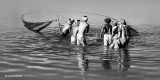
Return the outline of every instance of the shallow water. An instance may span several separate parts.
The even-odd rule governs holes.
[[[160,46],[159,39],[160,37],[158,32],[152,32],[148,33],[141,31],[138,36],[134,36],[131,40],[128,49],[122,49],[118,50],[108,49],[102,46],[103,45],[102,41],[97,35],[94,31],[100,32],[96,29],[92,28],[90,32],[87,36],[88,46],[84,47],[75,45],[70,43],[70,36],[64,39],[58,36],[59,32],[55,33],[51,30],[45,31],[40,35],[35,33],[28,30],[22,26],[22,28],[11,28],[6,30],[6,32],[4,28],[0,35],[0,79],[3,80],[17,79],[22,80],[27,80],[31,79],[38,80],[159,80],[160,78],[160,57],[159,51]]]
[[[158,11],[160,4],[158,0],[136,0],[132,1],[122,0],[117,2],[117,0],[91,0],[93,1],[87,0],[72,0],[68,1],[60,0],[13,0],[15,1],[7,0],[0,0],[0,80],[159,80],[160,78],[160,53],[160,30],[159,25],[146,25],[142,23],[159,24],[160,16]],[[134,26],[139,32],[140,32],[138,36],[134,36],[131,40],[128,49],[124,49],[118,50],[108,49],[102,46],[102,40],[98,36],[99,30],[91,28],[91,30],[87,36],[88,46],[84,47],[74,45],[70,43],[70,36],[64,39],[62,39],[56,29],[52,27],[47,29],[42,32],[44,33],[40,35],[26,29],[22,24],[21,17],[23,14],[35,12],[44,12],[44,14],[40,13],[40,15],[37,14],[29,17],[25,20],[34,21],[44,21],[53,19],[57,19],[58,14],[61,23],[65,23],[68,18],[81,19],[82,16],[87,15],[89,18],[89,23],[93,26],[99,28],[103,24],[104,16],[94,14],[94,15],[89,14],[85,13],[67,12],[57,13],[51,11],[72,11],[93,12],[98,13],[119,19],[124,17],[129,23],[136,24],[143,24]],[[53,22],[52,26],[57,25],[57,21],[55,24]]]

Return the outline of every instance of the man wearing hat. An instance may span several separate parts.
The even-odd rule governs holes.
[[[104,26],[101,31],[100,36],[103,38],[104,42],[104,46],[109,46],[112,42],[112,26],[110,25],[111,19],[109,18],[105,18],[104,21],[105,22]]]

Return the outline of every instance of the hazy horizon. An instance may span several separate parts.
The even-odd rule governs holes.
[[[104,15],[112,17],[118,19],[123,18],[127,20],[129,22],[133,24],[159,24],[160,18],[160,11],[158,11],[160,7],[160,1],[158,0],[13,0],[15,1],[7,0],[0,0],[0,24],[4,24],[9,23],[9,24],[20,23],[20,16],[23,14],[31,12],[36,12],[55,11],[78,11],[95,13]]]

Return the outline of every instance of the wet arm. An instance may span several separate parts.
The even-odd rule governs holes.
[[[88,25],[86,29],[86,33],[90,32],[89,31],[90,26]]]
[[[100,35],[101,39],[103,37],[105,29],[104,30],[104,26],[101,30]]]
[[[119,39],[121,35],[121,31],[119,27],[118,29],[118,37]]]
[[[72,28],[73,26],[69,28],[69,32],[73,31],[72,30]]]

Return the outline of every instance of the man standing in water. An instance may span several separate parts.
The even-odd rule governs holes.
[[[124,48],[127,47],[129,41],[129,30],[127,26],[125,20],[121,19],[119,23],[120,24],[116,30],[113,30],[113,32],[116,32],[116,34],[115,33],[113,33],[114,36],[113,36],[113,43],[110,45],[110,48]],[[114,34],[115,34],[115,35]]]
[[[104,46],[109,46],[112,42],[112,26],[110,25],[111,19],[109,18],[105,18],[104,21],[106,23],[102,29],[100,35],[100,36],[104,38]]]
[[[118,38],[119,36],[120,46],[118,47],[122,48],[126,47],[128,43],[129,37],[127,29],[125,20],[121,19],[120,22],[119,29]]]
[[[120,40],[119,42],[118,31],[118,23],[117,22],[113,22],[112,35],[113,36],[112,39],[112,44],[108,47],[113,48],[119,48]]]
[[[85,16],[84,15],[83,20],[80,21],[79,27],[78,31],[79,31],[77,35],[77,45],[83,44],[81,45],[86,46],[87,42],[86,44],[85,33],[88,33],[89,31],[89,27],[90,27],[88,23],[87,24],[88,18],[89,17]]]
[[[74,23],[74,20],[69,19],[67,24],[63,25],[64,26],[61,31],[62,31],[62,34],[60,34],[64,37],[65,37],[70,33],[72,28],[72,24]],[[59,25],[61,26],[60,23]]]
[[[75,26],[74,28],[73,26],[73,30],[71,38],[71,43],[74,43],[76,40],[79,27],[80,21],[81,20],[77,20],[77,22]]]

